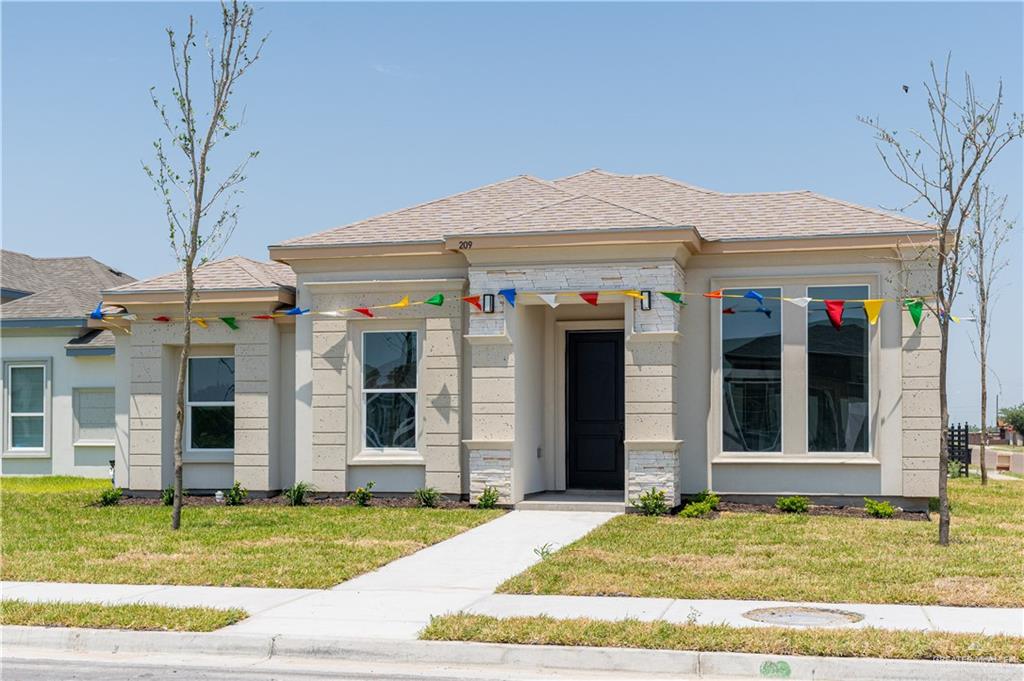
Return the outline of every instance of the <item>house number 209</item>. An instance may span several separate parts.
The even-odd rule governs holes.
[[[467,250],[472,248],[473,244],[472,240],[466,240],[464,241],[460,241],[458,246],[459,250]]]

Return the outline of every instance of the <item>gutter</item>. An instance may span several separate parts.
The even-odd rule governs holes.
[[[0,328],[77,328],[87,326],[88,319],[81,317],[73,317],[71,318],[20,318],[10,319],[0,318]]]

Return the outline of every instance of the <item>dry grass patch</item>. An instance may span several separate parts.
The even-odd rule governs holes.
[[[96,506],[92,504],[109,481],[68,478],[4,478],[0,480],[0,518],[2,525],[0,569],[7,580],[314,588],[330,587],[497,517],[502,512],[464,508],[443,509],[337,506],[294,507],[272,504],[226,507],[222,505],[185,506],[181,532],[170,531],[170,508],[159,505]]]
[[[1024,638],[1017,637],[886,630],[874,628],[840,629],[797,629],[777,627],[734,627],[722,625],[673,624],[665,622],[643,622],[632,620],[614,622],[586,619],[561,620],[543,616],[499,619],[487,616],[456,614],[433,618],[420,637],[427,640],[470,641],[517,644],[608,647],[840,657],[863,657],[920,660],[957,660],[1014,663],[1024,663]]]
[[[221,609],[202,607],[174,607],[140,604],[110,605],[89,603],[45,602],[29,602],[18,600],[0,601],[0,624],[11,625],[139,630],[181,631],[188,632],[210,632],[241,621],[249,615],[243,609]]]
[[[501,592],[537,594],[608,595],[685,598],[932,604],[971,606],[1024,607],[1024,483],[993,480],[984,488],[976,477],[950,480],[953,544],[943,548],[936,543],[937,523],[885,520],[848,516],[775,515],[745,512],[724,512],[712,520],[621,515],[499,587]]]

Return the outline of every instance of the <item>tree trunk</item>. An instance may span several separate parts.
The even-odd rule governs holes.
[[[185,431],[185,386],[191,347],[191,313],[194,289],[193,272],[193,257],[189,255],[186,259],[185,268],[184,322],[185,327],[182,350],[179,364],[176,394],[176,417],[174,439],[174,486],[172,516],[172,529],[177,531],[180,527],[183,487],[183,447]]]
[[[981,484],[987,486],[988,478],[985,459],[988,438],[987,425],[987,352],[985,333],[985,306],[982,306],[980,312],[980,323],[979,346],[981,381],[981,396],[980,407],[981,431],[979,448],[980,452]]]
[[[940,332],[939,382],[940,438],[938,494],[939,504],[939,544],[945,546],[949,544],[950,519],[948,497],[948,469],[949,459],[948,438],[949,420],[946,382],[947,374],[949,313],[950,306],[945,299],[945,270],[948,253],[946,237],[944,233],[940,237],[940,254],[936,274],[936,312],[942,310],[943,314],[937,314]]]

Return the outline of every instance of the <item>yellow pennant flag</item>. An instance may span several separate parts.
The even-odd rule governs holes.
[[[885,301],[882,299],[871,299],[863,302],[865,312],[870,325],[876,325],[879,317],[880,311]]]
[[[637,290],[623,290],[623,295],[633,298],[640,299],[642,300],[643,298],[641,291]]]
[[[205,319],[200,317],[196,317],[198,318],[193,318],[193,320],[196,324],[202,328],[208,328],[208,325]]]
[[[385,306],[391,308],[403,308],[408,307],[410,303],[409,301],[409,297],[406,295],[399,301],[395,303]]]

